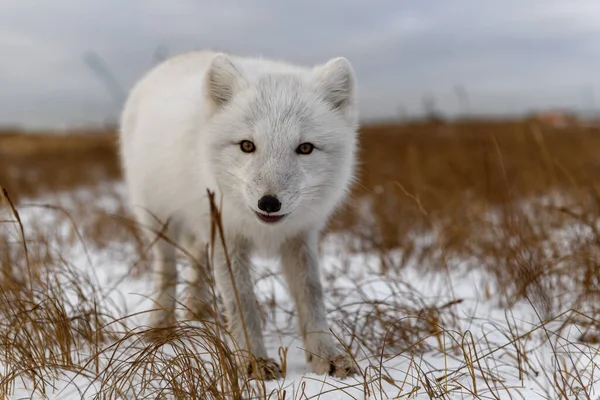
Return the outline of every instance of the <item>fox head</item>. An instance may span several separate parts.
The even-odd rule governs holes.
[[[347,59],[340,57],[312,68],[302,68],[279,64],[272,72],[269,65],[262,66],[260,60],[237,62],[235,58],[219,53],[212,59],[204,84],[208,114],[207,156],[225,202],[235,205],[237,215],[256,224],[279,226],[290,224],[324,222],[336,206],[343,200],[354,177],[358,118],[355,76],[351,65]]]

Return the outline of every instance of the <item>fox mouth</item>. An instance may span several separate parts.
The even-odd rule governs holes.
[[[281,220],[287,216],[285,215],[271,215],[265,214],[258,212],[255,211],[255,213],[260,220],[266,223],[275,223]]]

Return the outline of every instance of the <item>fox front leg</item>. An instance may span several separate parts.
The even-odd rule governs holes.
[[[278,379],[282,373],[281,368],[276,361],[268,357],[263,338],[258,303],[255,295],[250,272],[251,263],[250,258],[251,245],[245,240],[239,238],[228,241],[232,244],[228,245],[229,261],[229,267],[223,249],[220,245],[215,250],[214,271],[216,284],[223,298],[226,314],[228,329],[236,343],[245,354],[243,365],[245,372],[253,378],[263,380]]]
[[[351,356],[340,349],[335,344],[333,336],[330,332],[326,318],[323,291],[320,279],[317,249],[317,231],[297,236],[285,242],[282,247],[282,267],[291,294],[294,299],[298,313],[300,331],[303,337],[306,350],[307,361],[311,364],[313,372],[320,374],[328,374],[338,377],[345,377],[355,374],[357,370]]]

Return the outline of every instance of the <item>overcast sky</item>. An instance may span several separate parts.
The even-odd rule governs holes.
[[[264,0],[53,0],[1,0],[0,5],[0,124],[18,124],[54,126],[100,122],[117,117],[120,106],[83,59],[86,52],[94,51],[106,62],[124,90],[128,90],[139,76],[152,66],[157,48],[170,54],[197,48],[213,48],[245,54],[258,54],[309,64],[324,62],[331,57],[342,55],[350,59],[358,75],[362,116],[368,118],[421,113],[423,95],[435,95],[437,107],[445,113],[454,114],[466,107],[476,113],[511,113],[552,106],[591,107],[600,102],[600,0],[382,0],[304,0],[300,1]],[[465,88],[469,101],[461,106],[456,93],[457,84]]]

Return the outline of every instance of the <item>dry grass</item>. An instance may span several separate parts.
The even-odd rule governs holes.
[[[599,371],[595,363],[600,291],[600,234],[598,223],[600,196],[595,177],[600,174],[600,129],[576,127],[554,129],[531,122],[483,122],[373,126],[362,128],[361,173],[350,204],[338,213],[329,231],[350,234],[336,274],[326,276],[334,308],[330,314],[344,323],[333,328],[357,360],[368,361],[369,367],[344,389],[323,388],[323,392],[358,388],[376,397],[384,385],[393,386],[401,399],[418,392],[433,398],[447,398],[453,393],[469,393],[475,398],[496,398],[508,390],[502,373],[516,376],[517,381],[538,376],[554,384],[546,389],[548,398],[593,398],[591,388]],[[118,310],[107,299],[107,289],[82,275],[59,250],[81,242],[96,249],[124,250],[133,277],[148,273],[147,243],[140,239],[139,229],[127,220],[127,208],[117,199],[118,208],[108,211],[89,203],[76,203],[68,209],[47,204],[49,210],[74,227],[67,236],[37,232],[35,223],[21,224],[18,210],[27,209],[25,200],[48,193],[120,179],[114,133],[99,132],[64,136],[10,133],[0,135],[0,185],[6,188],[0,223],[0,310],[2,314],[0,350],[0,399],[22,384],[39,394],[49,392],[57,379],[86,378],[101,398],[302,398],[302,387],[286,394],[245,378],[235,366],[236,357],[221,319],[201,326],[184,320],[174,332],[148,343],[146,330],[127,323],[127,310]],[[497,328],[504,341],[460,329],[465,318],[456,311],[462,295],[430,300],[399,274],[417,264],[422,272],[451,274],[461,269],[483,271],[489,275],[482,290],[490,298],[507,308],[521,302],[530,303],[539,315],[539,323],[524,330],[514,321],[508,308],[503,326]],[[385,277],[387,301],[372,299],[361,280],[354,286],[336,285],[348,273],[344,259],[357,252],[378,256],[377,268],[367,271],[366,276]],[[534,337],[552,345],[555,370],[540,370],[540,361],[534,359]],[[406,381],[390,379],[389,362],[396,359],[407,361]],[[436,350],[443,358],[445,368],[424,365],[420,355]],[[266,318],[282,305],[267,301],[262,304]],[[575,325],[582,330],[579,343],[565,333]],[[344,302],[351,293],[355,301],[351,304]]]
[[[73,132],[68,134],[60,133],[7,131],[0,133],[0,182],[12,195],[16,201],[22,196],[33,197],[49,191],[64,190],[83,184],[92,184],[118,178],[120,174],[117,153],[117,141],[113,132],[101,131],[93,131]]]

